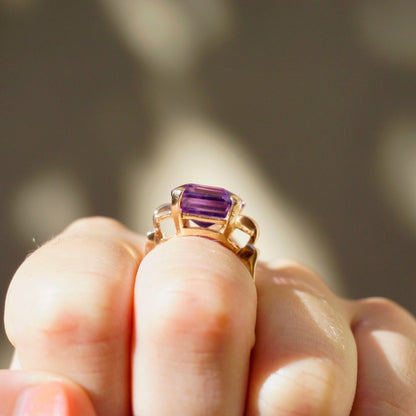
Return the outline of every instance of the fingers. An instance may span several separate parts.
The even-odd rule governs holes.
[[[174,238],[157,247],[146,256],[141,265],[137,277],[135,295],[135,338],[133,350],[133,407],[135,415],[203,415],[230,416],[243,414],[250,354],[254,339],[256,304],[256,294],[252,278],[237,256],[219,244],[204,238],[194,237]]]
[[[143,240],[116,222],[105,219],[90,219],[76,222],[56,238],[31,255],[18,270],[11,284],[6,301],[5,320],[6,330],[17,351],[12,367],[33,371],[0,371],[0,415],[39,414],[94,415],[93,405],[99,415],[126,415],[132,413],[139,415],[213,415],[282,416],[288,415],[367,416],[389,416],[413,414],[416,404],[416,321],[411,315],[390,301],[377,299],[349,302],[337,298],[315,274],[295,263],[258,267],[257,276],[258,306],[255,286],[251,277],[237,256],[216,242],[196,237],[175,238],[155,248],[143,261],[137,273],[142,256]],[[251,356],[251,376],[247,391],[250,356],[256,330],[256,344]],[[63,375],[62,379],[33,370],[44,370]],[[133,394],[130,398],[131,377]],[[25,406],[32,410],[23,413]]]
[[[304,416],[324,415],[331,416],[345,416],[349,414],[353,402],[356,383],[356,350],[353,335],[336,298],[316,275],[299,265],[287,262],[276,267],[260,267],[257,274],[258,310],[256,333],[256,344],[252,354],[251,379],[248,395],[248,416],[287,416],[291,415]]]
[[[96,415],[91,402],[83,389],[68,380],[47,373],[4,370],[0,370],[0,415],[5,416],[51,416],[55,415],[66,416],[94,416]]]
[[[415,414],[416,404],[416,322],[410,314],[399,306],[388,300],[374,298],[352,303],[352,307],[356,310],[352,325],[357,345],[358,355],[358,379],[356,396],[351,416],[398,416]]]
[[[18,270],[10,286],[6,301],[5,318],[6,331],[16,350],[22,368],[32,370],[40,369],[64,375],[84,387],[90,396],[97,411],[101,415],[129,414],[130,408],[129,386],[130,364],[130,345],[133,285],[140,257],[139,238],[114,221],[100,218],[77,221],[59,236],[43,246],[29,257]]]

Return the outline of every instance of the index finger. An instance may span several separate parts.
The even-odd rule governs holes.
[[[142,239],[113,220],[102,218],[89,218],[76,221],[60,235],[43,246],[26,259],[13,278],[8,292],[5,311],[5,324],[7,333],[16,350],[23,369],[48,371],[66,376],[85,388],[100,416],[126,414],[130,411],[130,354],[131,324],[134,280],[142,254]]]

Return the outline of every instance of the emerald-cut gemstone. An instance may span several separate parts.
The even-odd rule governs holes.
[[[180,208],[183,214],[193,215],[204,218],[211,219],[218,219],[222,220],[226,218],[232,205],[231,193],[228,191],[222,188],[213,187],[194,184],[187,184],[182,186],[184,189],[180,203]],[[214,223],[207,221],[199,221],[193,221],[201,227],[209,227]]]

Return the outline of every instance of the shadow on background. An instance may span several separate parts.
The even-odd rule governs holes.
[[[214,1],[203,11],[185,1],[136,1],[138,10],[160,23],[160,35],[150,36],[153,26],[143,17],[135,33],[123,5],[131,2],[65,0],[16,3],[4,0],[0,4],[0,230],[0,284],[3,297],[14,271],[27,253],[78,216],[97,214],[116,217],[130,225],[133,221],[125,216],[123,182],[126,164],[148,160],[155,148],[154,134],[166,120],[179,114],[199,112],[238,136],[240,145],[287,200],[309,214],[329,243],[332,257],[345,283],[347,296],[389,296],[414,312],[414,271],[416,267],[416,135],[416,54],[416,7],[409,1],[314,2],[245,2],[234,5],[225,1]],[[154,4],[150,9],[140,9],[144,3]],[[172,42],[171,33],[177,33],[178,42]],[[185,26],[194,20],[201,25]]]

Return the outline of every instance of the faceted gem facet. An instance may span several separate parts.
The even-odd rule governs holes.
[[[183,214],[195,215],[201,217],[216,219],[225,219],[232,205],[231,193],[222,188],[213,187],[194,184],[182,185],[185,188],[181,198],[180,207]],[[194,222],[203,227],[210,227],[213,223],[202,221],[196,221]]]

